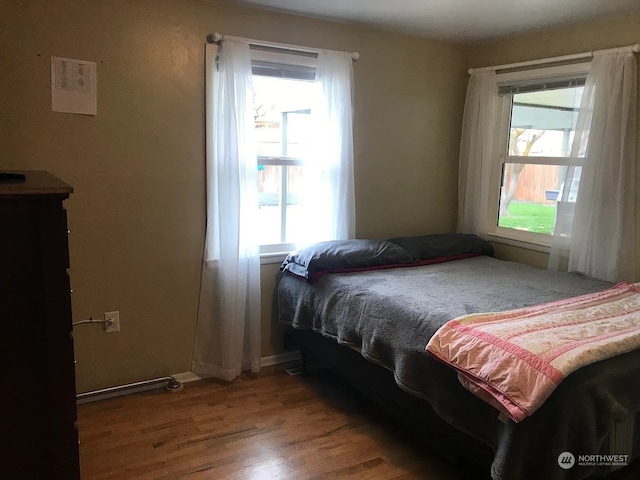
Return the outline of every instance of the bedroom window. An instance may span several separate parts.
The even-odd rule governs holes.
[[[505,74],[498,77],[499,112],[496,128],[498,133],[497,150],[492,171],[492,181],[489,218],[489,234],[541,245],[548,245],[556,227],[556,221],[559,216],[572,214],[576,196],[582,159],[580,155],[573,156],[571,151],[588,65],[581,64],[534,71]],[[573,185],[564,185],[563,180],[569,167],[575,170]],[[569,195],[562,195],[567,188]]]
[[[352,116],[352,67],[353,57],[345,52],[327,52],[315,53],[289,50],[278,47],[251,45],[251,69],[253,92],[254,135],[257,152],[258,185],[257,242],[264,257],[286,253],[305,244],[328,240],[351,238],[355,233],[353,187]]]
[[[310,58],[301,58],[307,61],[306,66],[288,64],[263,60],[265,51],[252,52],[253,96],[255,135],[257,145],[258,191],[259,211],[258,216],[260,243],[265,250],[283,249],[283,245],[293,245],[303,240],[304,233],[302,199],[304,163],[310,146],[312,101],[315,93],[315,71]]]

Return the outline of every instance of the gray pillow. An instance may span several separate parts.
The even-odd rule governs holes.
[[[405,249],[411,254],[414,261],[418,262],[422,260],[443,259],[450,257],[455,257],[468,254],[475,254],[493,256],[494,252],[493,247],[489,242],[473,234],[463,234],[457,233],[453,234],[437,234],[421,236],[407,237],[398,237],[387,240]]]
[[[314,282],[325,273],[331,273],[366,270],[401,265],[409,265],[414,263],[412,255],[402,247],[397,244],[386,241],[358,239],[321,242],[291,253],[287,256],[280,268],[283,272],[287,272],[310,282]]]

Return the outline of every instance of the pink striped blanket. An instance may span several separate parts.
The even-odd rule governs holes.
[[[640,283],[632,284],[623,283],[604,291],[559,301],[505,312],[472,314],[448,322],[440,328],[428,343],[426,350],[455,369],[462,384],[469,390],[498,409],[516,422],[520,422],[539,408],[562,380],[580,367],[640,348]]]

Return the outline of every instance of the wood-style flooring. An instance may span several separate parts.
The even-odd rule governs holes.
[[[78,407],[81,473],[82,480],[149,480],[153,479],[192,480],[257,480],[362,479],[483,480],[484,476],[449,463],[413,441],[411,436],[397,427],[386,417],[330,375],[314,375],[306,378],[288,375],[281,367],[269,367],[257,375],[246,374],[231,384],[210,380],[186,384],[183,391],[172,393],[156,390],[82,405]],[[640,478],[639,465],[633,465],[609,477],[613,480]]]

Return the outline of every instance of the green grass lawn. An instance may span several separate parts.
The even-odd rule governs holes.
[[[544,205],[531,203],[515,202],[511,202],[509,206],[509,217],[499,218],[499,226],[524,230],[539,233],[551,234],[554,228],[556,212],[556,205]]]

